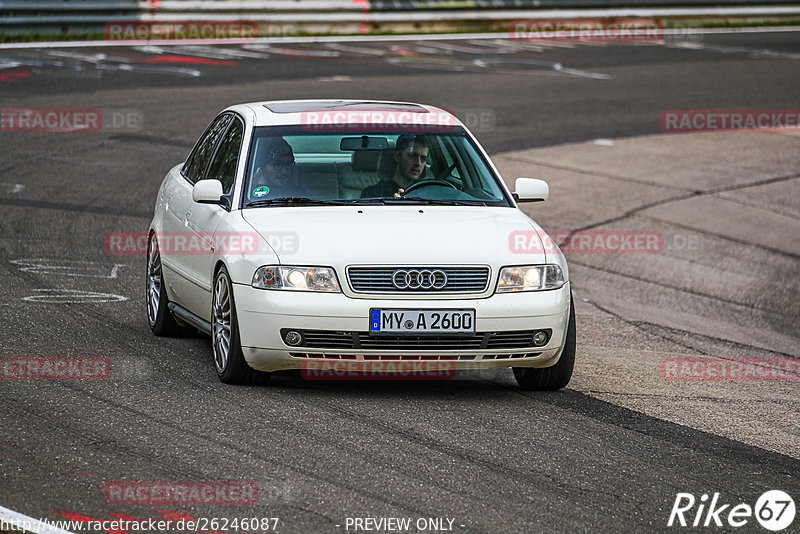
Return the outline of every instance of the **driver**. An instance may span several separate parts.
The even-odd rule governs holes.
[[[402,135],[397,140],[394,155],[396,166],[395,172],[391,179],[384,179],[377,183],[364,189],[361,194],[361,198],[397,197],[402,196],[405,190],[424,175],[431,145],[429,139],[422,135]]]

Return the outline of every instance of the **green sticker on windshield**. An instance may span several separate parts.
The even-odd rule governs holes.
[[[256,188],[255,188],[252,193],[254,197],[262,197],[268,194],[270,190],[269,187],[265,186],[260,186]]]

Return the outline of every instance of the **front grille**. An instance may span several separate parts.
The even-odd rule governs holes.
[[[529,353],[507,354],[482,355],[482,360],[492,360],[513,359],[526,358],[539,356],[542,353],[537,352],[535,353]]]
[[[294,352],[290,353],[290,357],[301,358],[315,359],[336,360],[355,360],[357,359],[356,355],[346,355],[336,354],[322,353],[318,354],[308,353],[299,353]]]
[[[352,334],[343,332],[325,331],[307,331],[302,331],[304,340],[303,346],[319,348],[334,348],[351,349],[354,345]]]
[[[451,351],[466,350],[509,350],[535,347],[533,337],[537,330],[489,332],[471,334],[439,335],[371,335],[367,332],[359,332],[304,330],[302,347],[328,349],[412,350],[447,350]],[[551,331],[547,328],[547,341],[550,339]]]
[[[489,267],[476,267],[348,267],[347,274],[353,292],[368,293],[481,293],[487,289],[489,281]],[[436,271],[443,271],[447,277],[447,281],[443,288],[421,288],[399,289],[393,284],[392,277],[397,270]]]

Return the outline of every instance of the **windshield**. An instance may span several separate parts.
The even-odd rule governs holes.
[[[281,205],[371,204],[429,204],[511,206],[493,173],[463,130],[451,128],[445,133],[371,132],[352,131],[332,133],[310,133],[288,128],[263,127],[255,129],[248,160],[243,202],[246,207]]]

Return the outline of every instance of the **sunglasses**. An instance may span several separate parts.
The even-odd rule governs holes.
[[[282,170],[288,168],[290,168],[295,165],[295,161],[292,155],[291,159],[276,160],[267,164],[276,170]]]

